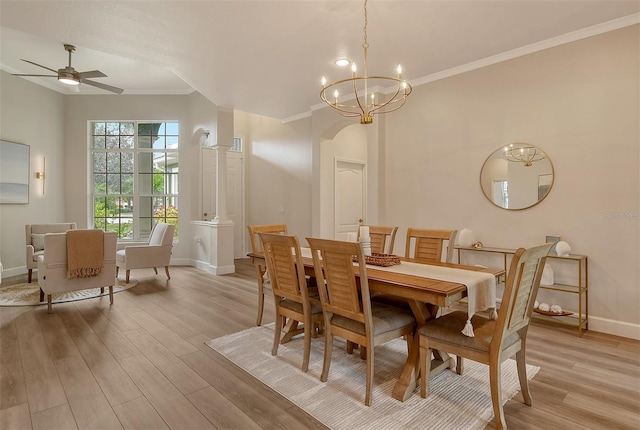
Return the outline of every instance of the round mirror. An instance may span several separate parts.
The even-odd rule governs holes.
[[[525,143],[514,143],[498,149],[487,158],[481,170],[480,180],[482,191],[489,201],[498,207],[510,210],[519,210],[531,207],[543,200],[549,193],[554,181],[554,170],[550,159],[541,149],[533,145]]]

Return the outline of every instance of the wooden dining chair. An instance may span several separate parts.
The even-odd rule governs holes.
[[[371,241],[371,247],[372,253],[377,253],[381,254],[385,253],[389,254],[393,254],[395,239],[398,228],[397,226],[393,227],[387,226],[375,226],[369,226],[369,230]],[[360,232],[358,229],[358,241],[360,238]],[[387,238],[388,240],[388,248],[387,245]]]
[[[308,368],[311,344],[311,338],[316,337],[316,329],[322,325],[323,319],[321,302],[318,296],[312,297],[309,292],[300,250],[300,246],[297,237],[270,233],[259,233],[270,279],[271,287],[274,295],[276,319],[272,355],[277,355],[278,347],[281,341],[281,333],[286,317],[296,323],[290,328],[298,333],[304,333],[304,348],[302,368],[303,372],[307,372]],[[302,329],[298,329],[298,321],[303,323]],[[288,336],[296,334],[289,331]]]
[[[521,248],[517,250],[512,260],[497,320],[493,320],[476,314],[472,319],[475,336],[469,337],[461,333],[467,319],[467,312],[456,311],[429,321],[418,330],[420,341],[421,396],[426,397],[429,392],[429,374],[432,350],[449,352],[457,356],[456,373],[462,374],[462,358],[466,358],[489,365],[489,370],[491,395],[496,425],[498,429],[507,429],[503,410],[500,368],[502,362],[515,354],[520,385],[525,404],[531,406],[531,399],[526,372],[526,336],[545,261],[552,244],[546,244],[525,250]]]
[[[407,344],[411,345],[416,324],[413,314],[407,310],[371,301],[366,266],[365,264],[354,265],[352,257],[357,255],[358,261],[364,261],[364,254],[360,243],[338,241],[314,238],[306,238],[312,250],[315,273],[323,308],[325,324],[325,343],[323,367],[320,381],[327,382],[332,355],[333,337],[337,336],[366,348],[366,384],[365,405],[370,406],[374,371],[374,347],[399,337],[406,336]]]
[[[417,260],[436,261],[438,262],[443,261],[449,263],[453,262],[453,251],[457,230],[447,230],[419,229],[410,227],[407,231],[405,250],[405,257]],[[444,241],[448,241],[444,258],[442,258],[444,245]]]
[[[263,233],[287,234],[287,228],[285,224],[270,224],[266,225],[247,225],[253,254],[263,254],[260,240],[258,234]],[[262,321],[264,306],[264,300],[265,290],[271,290],[271,285],[268,276],[266,266],[259,265],[255,265],[258,288],[258,309],[256,325],[260,326]]]

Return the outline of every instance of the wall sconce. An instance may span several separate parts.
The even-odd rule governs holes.
[[[42,180],[42,195],[46,194],[45,193],[45,157],[43,157],[42,170],[43,171],[37,171],[36,174],[36,178]]]
[[[211,146],[210,139],[210,130],[203,127],[202,132],[200,139],[200,142],[202,147],[207,147]]]

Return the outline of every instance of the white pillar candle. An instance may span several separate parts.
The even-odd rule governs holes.
[[[368,242],[370,241],[370,237],[369,226],[361,226],[360,229],[360,241],[363,242]]]

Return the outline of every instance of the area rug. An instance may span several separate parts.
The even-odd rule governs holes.
[[[429,429],[460,430],[483,429],[493,417],[489,383],[488,366],[465,360],[464,374],[460,376],[451,371],[446,371],[430,379],[430,394],[426,399],[420,398],[418,390],[404,403],[391,398],[394,383],[398,380],[406,355],[406,343],[400,338],[375,348],[375,374],[371,407],[364,406],[366,361],[360,359],[357,351],[352,355],[347,354],[344,341],[335,338],[331,365],[327,383],[322,383],[319,379],[322,370],[324,337],[313,339],[308,373],[301,372],[303,341],[302,336],[298,336],[288,343],[280,346],[276,358],[271,355],[274,330],[270,324],[208,341],[206,344],[285,397],[328,427],[335,430],[350,429]],[[509,359],[502,364],[502,385],[504,402],[510,399],[520,390],[515,360]],[[539,371],[539,367],[527,365],[527,374],[530,379]]]
[[[46,296],[44,302],[40,302],[39,294],[40,290],[37,281],[30,283],[23,283],[0,287],[0,306],[29,306],[46,304]],[[108,296],[109,290],[106,286],[103,294],[100,294],[100,288],[96,288],[53,294],[52,299],[52,303],[60,303],[88,299],[98,297],[102,295]],[[138,279],[130,278],[130,283],[125,283],[124,278],[118,278],[116,284],[113,289],[114,294],[121,291],[131,288],[138,284]]]

